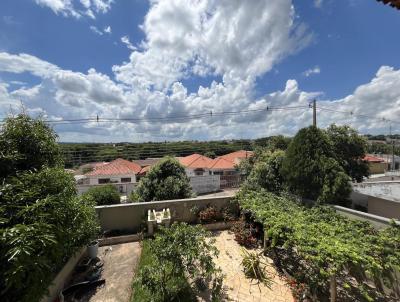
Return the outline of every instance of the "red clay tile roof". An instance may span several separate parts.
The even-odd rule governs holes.
[[[188,156],[184,157],[177,158],[178,160],[184,167],[193,169],[200,168],[206,169],[207,168],[213,163],[212,159],[202,155],[198,154],[193,154]]]
[[[240,150],[235,152],[229,153],[225,155],[220,156],[220,157],[234,162],[235,160],[240,159],[244,159],[253,156],[254,152],[250,151]]]
[[[363,159],[365,161],[372,163],[381,163],[385,161],[384,159],[374,156],[370,155],[366,155]]]
[[[234,161],[232,161],[225,159],[222,157],[218,157],[214,159],[213,162],[209,168],[212,169],[219,170],[217,169],[224,170],[234,170],[236,165]]]
[[[112,161],[104,165],[95,167],[96,168],[92,171],[84,174],[88,176],[107,175],[131,174],[138,174],[141,170],[141,166],[133,162],[119,158],[117,159]]]

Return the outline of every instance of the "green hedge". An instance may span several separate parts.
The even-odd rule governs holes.
[[[370,223],[349,219],[338,214],[331,207],[323,206],[305,208],[288,196],[278,196],[268,192],[246,192],[239,193],[239,202],[243,210],[250,211],[256,221],[264,224],[264,232],[268,246],[276,252],[280,250],[280,255],[286,255],[288,259],[295,258],[300,269],[303,264],[303,271],[294,269],[295,276],[300,282],[305,283],[316,292],[326,293],[332,276],[338,280],[345,290],[354,291],[351,285],[351,276],[357,280],[359,286],[356,290],[367,299],[372,298],[370,293],[363,284],[366,279],[373,281],[377,289],[375,295],[383,294],[382,279],[389,287],[392,283],[394,270],[400,268],[400,229],[394,225],[378,232]]]

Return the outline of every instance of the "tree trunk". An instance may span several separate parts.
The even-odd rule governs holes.
[[[330,278],[330,302],[336,302],[337,290],[336,276],[335,275],[331,275]]]

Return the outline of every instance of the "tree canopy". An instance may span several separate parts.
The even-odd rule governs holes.
[[[63,157],[57,141],[58,136],[53,130],[40,119],[34,119],[25,114],[19,114],[18,116],[6,119],[0,131],[0,167],[0,180],[11,175],[15,175],[18,171],[22,171],[40,169],[45,166],[50,167],[61,167],[63,164]]]
[[[350,177],[357,182],[361,182],[363,178],[369,175],[369,168],[367,163],[362,160],[366,153],[367,147],[367,140],[358,134],[357,131],[347,125],[343,126],[338,126],[333,124],[325,130],[332,145],[333,151],[336,159]]]
[[[337,161],[332,145],[327,134],[323,131],[313,126],[300,130],[293,139],[289,146],[284,160],[282,166],[282,172],[288,185],[290,191],[304,198],[322,202],[341,203],[346,202],[351,190],[349,182],[349,178],[342,167]]]
[[[192,192],[190,184],[184,168],[177,160],[171,157],[166,157],[150,169],[150,170],[145,176],[140,179],[139,184],[135,193],[135,197],[136,201],[149,201],[175,199],[188,198],[192,196]]]
[[[0,132],[1,160],[0,209],[0,295],[1,301],[39,301],[45,293],[51,281],[62,266],[74,252],[98,236],[99,227],[93,201],[77,197],[74,178],[62,169],[62,161],[56,140],[57,136],[55,132],[42,121],[33,119],[25,115],[20,115],[15,118],[7,118]]]

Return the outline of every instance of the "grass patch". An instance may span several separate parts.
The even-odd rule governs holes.
[[[133,282],[133,293],[131,298],[131,302],[150,302],[157,301],[145,287],[141,285],[140,279],[140,275],[143,268],[148,267],[154,266],[155,262],[153,255],[151,253],[149,248],[151,239],[147,239],[142,242],[142,251],[135,278]],[[178,296],[174,301],[187,302],[191,302],[196,301],[196,297],[191,288],[188,282],[184,276],[176,276],[178,277],[169,280],[169,286],[182,288],[182,289]]]

